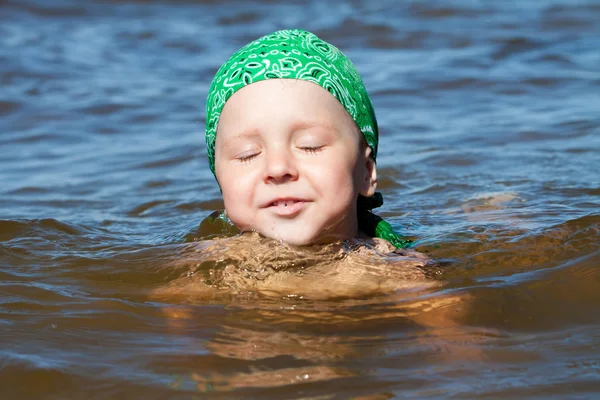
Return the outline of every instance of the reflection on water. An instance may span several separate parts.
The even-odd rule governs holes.
[[[0,382],[3,398],[287,398],[298,399],[479,398],[596,398],[600,390],[600,268],[600,236],[598,155],[600,150],[599,5],[594,1],[512,2],[318,1],[276,3],[227,1],[123,2],[9,0],[0,7],[0,122]],[[416,242],[415,252],[393,253],[380,243],[355,241],[302,249],[206,224],[206,217],[223,206],[217,186],[208,168],[202,134],[206,92],[215,69],[241,45],[272,30],[292,27],[306,28],[339,46],[357,65],[372,96],[381,130],[378,177],[386,202],[380,213]]]

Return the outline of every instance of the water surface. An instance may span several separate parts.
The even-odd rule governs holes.
[[[0,8],[0,343],[0,383],[3,398],[270,398],[309,399],[462,398],[596,398],[600,390],[600,172],[600,4],[595,1],[332,1],[253,2],[233,1],[7,1]],[[194,240],[214,233],[199,223],[222,204],[217,186],[208,168],[203,133],[205,96],[218,65],[243,44],[273,30],[294,27],[308,29],[341,48],[356,64],[373,99],[381,130],[378,175],[386,203],[380,213],[402,232],[417,240],[416,248],[439,262],[424,273],[431,286],[399,288],[394,294],[327,299],[241,294],[213,298],[186,293],[169,296],[160,291],[208,269],[194,249]]]

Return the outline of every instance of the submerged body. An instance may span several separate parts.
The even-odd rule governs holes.
[[[181,297],[196,300],[230,296],[251,295],[311,299],[361,298],[393,293],[403,290],[425,289],[437,283],[427,278],[426,268],[435,268],[432,260],[422,253],[412,250],[396,249],[387,241],[380,239],[355,239],[323,245],[295,246],[263,237],[256,233],[245,233],[232,238],[199,242],[185,248],[183,255],[169,266],[180,273],[181,277],[154,292],[154,296]]]
[[[458,293],[438,295],[443,282],[431,278],[437,271],[436,264],[424,254],[413,250],[396,249],[387,241],[380,239],[354,239],[324,245],[295,246],[263,237],[256,233],[246,233],[230,238],[199,242],[185,247],[183,256],[170,265],[181,276],[154,291],[150,297],[163,303],[163,312],[173,333],[193,331],[200,316],[196,308],[199,303],[226,304],[228,308],[237,310],[236,319],[228,322],[203,346],[213,354],[229,359],[264,360],[285,356],[317,364],[270,371],[255,370],[222,376],[214,372],[193,374],[193,379],[201,390],[283,386],[299,382],[298,377],[309,373],[312,380],[327,380],[354,375],[351,371],[334,367],[329,363],[352,356],[362,351],[348,344],[348,336],[326,335],[311,331],[309,321],[320,326],[332,324],[354,324],[373,320],[376,324],[388,320],[416,327],[415,335],[423,337],[423,343],[433,343],[451,358],[478,359],[479,351],[463,344],[480,340],[460,328],[459,322],[468,306],[469,296]],[[281,327],[277,332],[261,329],[265,322]],[[297,328],[299,321],[309,326],[309,330]],[[360,338],[365,341],[378,336]]]

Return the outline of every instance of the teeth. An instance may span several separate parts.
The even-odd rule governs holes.
[[[288,207],[294,204],[296,202],[293,200],[288,200],[286,201],[278,201],[274,202],[274,205],[278,207]]]

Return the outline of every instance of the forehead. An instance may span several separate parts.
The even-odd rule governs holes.
[[[317,84],[307,81],[295,79],[271,79],[253,83],[237,91],[226,103],[221,114],[217,129],[219,133],[240,125],[254,124],[277,123],[285,121],[308,121],[331,125],[341,128],[357,127],[352,118],[339,101],[329,92]]]

